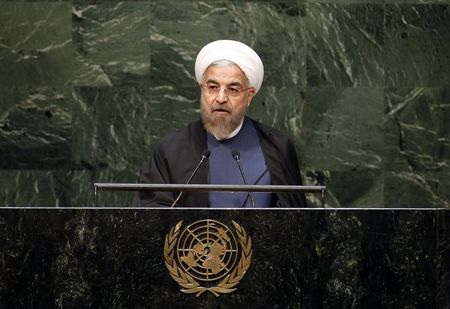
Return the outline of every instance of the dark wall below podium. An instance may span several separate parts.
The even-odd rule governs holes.
[[[259,308],[450,308],[449,235],[450,210],[416,210],[362,210],[358,209],[336,210],[279,210],[143,209],[24,209],[2,208],[0,214],[0,308]],[[198,297],[180,292],[180,287],[171,277],[165,266],[163,252],[165,236],[182,219],[185,226],[202,219],[213,219],[232,227],[232,220],[240,224],[251,238],[253,255],[250,267],[238,285],[235,292],[217,297],[207,291]]]

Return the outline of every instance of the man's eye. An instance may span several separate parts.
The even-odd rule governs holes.
[[[220,88],[218,86],[214,85],[208,85],[207,87],[209,91],[216,91]]]
[[[229,92],[233,93],[237,93],[241,90],[238,88],[229,88],[229,90],[228,88]]]

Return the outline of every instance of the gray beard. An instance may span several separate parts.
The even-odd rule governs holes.
[[[207,131],[215,136],[220,139],[227,138],[240,124],[242,119],[236,119],[232,116],[230,120],[224,117],[213,117],[205,112],[202,105],[201,110],[202,121],[204,126]]]

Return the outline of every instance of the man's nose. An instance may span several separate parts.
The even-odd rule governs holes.
[[[226,88],[221,87],[217,95],[216,100],[217,102],[222,103],[226,103],[228,101],[228,97],[226,92]]]

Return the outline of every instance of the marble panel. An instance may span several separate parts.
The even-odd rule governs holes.
[[[104,86],[145,83],[150,82],[150,43],[149,34],[150,12],[150,2],[135,2],[80,3],[74,4],[73,13],[73,40],[77,58],[77,74],[72,84],[80,86]]]
[[[436,259],[437,267],[437,300],[438,304],[437,308],[439,309],[450,308],[450,295],[448,292],[450,289],[450,210],[439,210],[437,213],[437,255]]]
[[[384,198],[384,175],[381,170],[367,169],[356,169],[349,171],[335,171],[329,172],[329,177],[326,183],[327,188],[326,203],[326,207],[353,207],[372,208],[395,207],[395,205],[385,203]]]
[[[228,8],[229,4],[224,1],[206,1],[202,2],[184,1],[153,1],[151,8],[152,15],[150,32],[151,48],[151,85],[156,86],[171,86],[175,89],[179,86],[192,86],[196,84],[194,72],[194,64],[196,56],[201,47],[208,42],[228,36],[228,31],[231,22]]]
[[[386,82],[387,87],[432,87],[450,85],[450,55],[448,51],[450,47],[450,6],[446,4],[396,4],[386,4],[386,40],[385,44]]]
[[[136,183],[139,175],[139,170],[121,170],[103,169],[99,168],[94,170],[82,170],[72,171],[70,181],[70,206],[75,207],[128,207],[132,205],[134,193],[132,192],[112,192],[106,191],[97,193],[97,197],[95,197],[94,183]]]
[[[449,207],[450,201],[448,192],[449,178],[448,167],[450,163],[449,147],[450,143],[448,119],[450,119],[449,108],[449,90],[445,87],[440,88],[403,88],[389,89],[386,93],[385,136],[385,144],[383,165],[387,172],[386,185],[386,203],[403,207]]]
[[[238,6],[232,9],[236,15],[231,31],[245,34],[246,40],[252,42],[252,46],[259,54],[264,64],[265,73],[264,80],[264,87],[273,87],[281,92],[291,88],[296,89],[304,88],[306,81],[306,58],[307,44],[304,32],[305,26],[300,18],[306,14],[306,7],[296,1],[273,1],[263,4],[256,2],[247,5],[243,7]]]
[[[394,2],[401,4],[407,3],[412,4],[441,4],[450,3],[450,1],[448,0],[397,0]],[[385,2],[389,3],[388,1]]]
[[[449,0],[359,1],[355,0],[197,1],[153,0],[149,1],[51,2],[3,1],[0,13],[0,168],[5,186],[1,205],[92,205],[92,183],[96,181],[134,181],[139,170],[161,136],[199,117],[198,90],[194,76],[194,63],[197,52],[205,44],[215,39],[230,38],[246,42],[260,54],[265,66],[265,81],[250,109],[251,116],[288,134],[294,140],[306,184],[327,184],[327,207],[450,207],[449,142],[450,29]],[[103,196],[102,205],[126,206],[130,195],[114,194]],[[54,172],[66,175],[61,188],[55,189],[51,183]],[[320,206],[320,199],[309,197],[310,205]],[[27,191],[30,185],[37,187],[39,191]],[[71,94],[66,85],[76,85]],[[8,182],[15,178],[16,188]]]
[[[307,56],[307,82],[309,86],[372,87],[384,87],[384,81],[383,48],[384,40],[384,6],[375,4],[339,4],[307,3],[307,15],[304,19],[308,47]]]
[[[2,2],[0,14],[0,84],[4,86],[60,86],[65,85],[73,78],[73,61],[71,27],[71,3],[51,3],[47,2],[37,3],[22,3]]]
[[[0,107],[0,169],[63,169],[70,168],[72,155],[71,148],[71,112],[70,89],[63,87],[43,87],[37,88],[15,87],[7,88],[3,84],[0,89],[2,99]]]
[[[287,134],[297,146],[299,145],[304,133],[305,122],[302,116],[304,112],[306,100],[305,99],[306,94],[304,90],[296,88],[285,88],[281,89],[276,87],[268,86],[264,86],[256,95],[253,100],[248,111],[248,115],[254,119],[271,126]],[[298,154],[303,157],[301,148],[297,147]]]
[[[157,141],[168,132],[184,125],[198,115],[197,88],[184,89],[184,93],[177,95],[172,95],[167,87],[163,87],[151,89],[146,86],[101,87],[80,87],[74,88],[73,96],[75,104],[74,110],[73,145],[73,156],[77,167],[89,169],[103,168],[120,171],[127,170],[135,172],[139,170]]]
[[[382,156],[384,143],[383,132],[383,90],[376,88],[321,88],[308,88],[306,94],[306,104],[302,110],[301,117],[303,126],[301,138],[295,142],[298,147],[303,153],[305,166],[312,169],[343,171],[350,170],[354,168],[367,169],[378,169],[382,167]]]
[[[304,0],[308,3],[318,3],[337,4],[383,4],[390,0]]]
[[[152,78],[151,82],[153,86],[172,85],[183,85],[190,86],[195,83],[194,66],[196,56],[201,47],[212,41],[220,39],[232,39],[242,41],[255,49],[263,60],[266,74],[264,84],[279,87],[293,87],[304,85],[304,56],[305,46],[302,42],[302,34],[299,17],[302,7],[297,1],[243,2],[219,1],[154,1],[152,7],[151,46]]]
[[[423,208],[450,208],[450,194],[448,189],[450,186],[450,175],[448,171],[440,172],[411,173],[405,172],[394,172],[378,170],[360,170],[342,171],[312,170],[306,169],[303,173],[303,179],[305,184],[312,185],[327,185],[325,197],[325,207],[329,207],[384,208],[408,208],[412,207]],[[308,194],[307,199],[309,207],[323,207],[319,195]]]
[[[69,171],[61,170],[0,170],[0,204],[3,207],[55,207],[70,206],[70,184],[71,176]]]
[[[436,308],[436,277],[435,270],[436,256],[434,251],[437,245],[435,236],[436,230],[436,210],[422,211],[410,209],[402,211],[396,210],[389,211],[377,210],[369,210],[356,216],[360,219],[363,238],[362,245],[365,258],[360,265],[360,274],[359,278],[367,292],[361,300],[362,308]]]
[[[305,185],[326,185],[326,189],[323,202],[320,193],[310,194],[306,194],[308,207],[319,208],[323,207],[330,208],[385,208],[395,207],[395,205],[388,205],[384,203],[384,173],[380,170],[357,170],[345,171],[313,170],[307,169],[302,171],[302,178]]]
[[[158,210],[153,209],[27,210],[17,211],[4,209],[0,211],[0,231],[4,236],[0,242],[0,305],[6,307],[16,306],[27,307],[123,307],[146,308],[150,307],[187,308],[229,308],[245,305],[252,308],[436,308],[436,276],[435,272],[436,243],[435,211],[325,210],[288,211]],[[170,276],[164,265],[163,249],[165,236],[174,225],[182,220],[183,229],[189,224],[206,218],[230,224],[233,219],[246,230],[251,238],[253,251],[251,265],[233,293],[216,297],[207,292],[198,297],[181,293],[180,287]]]
[[[450,185],[450,172],[446,170],[441,172],[424,172],[422,173],[386,171],[384,177],[384,181],[385,187],[384,191],[385,199],[385,204],[388,207],[427,207],[450,208],[450,194],[448,189]]]
[[[445,87],[441,88],[403,88],[389,89],[386,94],[385,131],[385,155],[384,166],[386,170],[405,171],[441,171],[450,168],[450,88]]]
[[[305,170],[301,168],[301,175],[304,185],[326,185],[330,176],[330,172],[328,171],[309,170]],[[330,199],[331,193],[328,187],[325,193],[323,201],[322,198],[321,193],[309,193],[305,194],[306,199],[307,201],[308,207],[320,208],[325,206],[325,200],[327,203],[327,205],[331,205]]]
[[[428,4],[445,3],[449,3],[450,1],[448,0],[305,0],[306,2],[319,3],[329,3],[350,4],[390,4],[395,3],[402,4],[406,3],[413,4]]]

